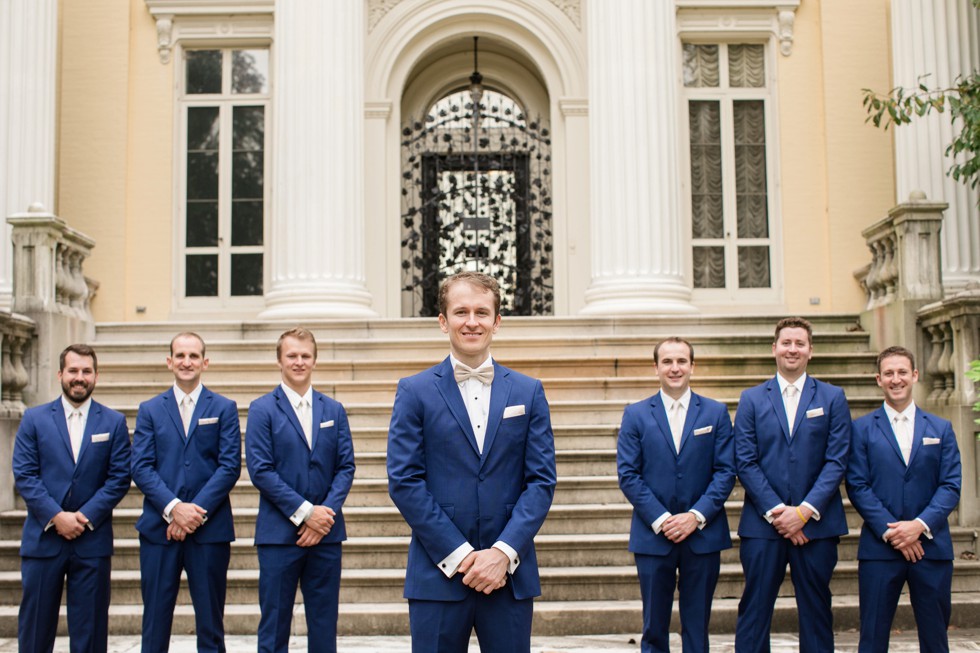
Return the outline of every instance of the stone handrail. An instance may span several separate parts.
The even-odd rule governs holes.
[[[2,354],[0,361],[0,417],[19,419],[25,410],[24,392],[31,380],[31,360],[29,354],[35,332],[35,322],[22,315],[0,312],[0,350]]]

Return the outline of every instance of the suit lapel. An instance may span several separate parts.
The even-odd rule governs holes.
[[[483,450],[481,458],[481,466],[486,460],[497,431],[502,421],[503,412],[508,403],[512,383],[509,377],[509,370],[494,362],[495,373],[491,388],[489,411]]]
[[[67,426],[66,417],[60,396],[51,405],[51,416],[57,430],[66,448],[69,459],[73,459],[70,435]]]
[[[666,413],[666,409],[661,395],[659,392],[651,398],[650,404],[652,415],[668,450],[672,452],[676,457],[678,453],[674,444],[672,435]]]
[[[315,449],[319,441],[320,431],[320,424],[322,423],[325,409],[323,398],[320,394],[314,391],[312,405],[312,433],[311,452]]]
[[[807,375],[802,392],[799,399],[792,432],[794,434],[798,433],[800,427],[803,421],[816,392],[816,383],[812,376]]]
[[[165,406],[165,410],[173,422],[174,426],[182,441],[186,442],[187,435],[185,433],[179,408],[173,388],[172,388],[162,396]]]
[[[196,429],[197,424],[201,416],[206,413],[213,398],[212,393],[202,386],[202,390],[196,403],[190,422],[187,434],[184,440],[185,446],[189,441]],[[181,425],[181,433],[183,431]]]
[[[446,403],[451,413],[458,422],[474,452],[479,456],[480,454],[470,420],[463,401],[458,385],[455,380],[448,356],[434,372],[437,378],[436,387]],[[493,399],[493,393],[491,393],[491,402]]]
[[[927,423],[924,411],[917,408],[915,412],[915,419],[912,446],[908,466],[911,467],[913,461],[922,445],[922,443],[927,427]]]
[[[296,435],[300,438],[305,448],[310,449],[310,446],[306,439],[305,433],[300,424],[294,408],[283,390],[281,386],[277,386],[274,392],[278,408],[284,415],[292,426]]]
[[[875,411],[874,416],[875,423],[885,441],[889,443],[900,463],[904,466],[906,465],[905,461],[902,455],[901,450],[894,432],[884,408],[880,408]]]
[[[101,423],[101,417],[102,409],[101,405],[93,401],[90,403],[89,413],[86,422],[76,464],[76,470],[79,468],[91,442],[91,437]]]
[[[774,377],[767,383],[767,389],[768,397],[787,443],[791,442],[788,424],[788,420],[779,386],[778,380]],[[800,413],[798,404],[797,415]],[[802,405],[802,396],[800,402]]]
[[[686,415],[685,423],[682,430],[681,447],[681,451],[683,451],[691,435],[699,413],[701,405],[700,398],[692,392],[688,409]]]

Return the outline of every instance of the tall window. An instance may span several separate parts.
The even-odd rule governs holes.
[[[771,243],[767,122],[769,99],[766,70],[765,46],[760,44],[688,44],[683,45],[683,77],[688,110],[690,147],[690,197],[692,236],[692,276],[694,289],[714,289],[731,299],[744,296],[747,289],[769,289],[774,285]]]
[[[267,201],[266,188],[266,123],[269,100],[269,52],[265,49],[204,49],[186,51],[184,55],[181,102],[183,158],[182,174],[183,190],[182,287],[185,298],[232,298],[262,295],[264,274],[264,230]]]

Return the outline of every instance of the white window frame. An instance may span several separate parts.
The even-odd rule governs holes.
[[[682,67],[677,72],[680,122],[683,141],[680,149],[682,197],[684,215],[686,268],[693,300],[697,305],[721,312],[730,312],[781,307],[784,302],[784,271],[780,169],[779,115],[777,68],[779,55],[792,55],[793,25],[799,0],[776,2],[769,0],[675,0],[677,8],[677,62],[683,62],[683,44],[762,44],[765,48],[766,88],[690,88],[683,85]],[[726,287],[715,289],[693,288],[692,257],[693,257],[689,105],[691,99],[722,99],[722,137],[725,227],[733,236],[725,246],[733,248],[734,256],[726,256]],[[734,154],[731,101],[738,99],[764,99],[766,128],[766,165],[771,287],[738,289],[736,227],[736,202],[734,185],[726,180],[733,178]],[[719,63],[724,80],[728,78],[727,56]],[[745,239],[742,245],[752,245],[752,241]]]

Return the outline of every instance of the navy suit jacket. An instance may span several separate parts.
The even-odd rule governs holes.
[[[406,573],[405,599],[461,600],[474,591],[462,584],[461,573],[448,579],[436,565],[467,541],[477,550],[489,549],[499,539],[518,552],[520,563],[507,585],[518,600],[540,595],[540,583],[533,540],[549,511],[556,483],[555,449],[548,405],[540,382],[495,363],[484,448],[481,454],[448,357],[441,364],[399,382],[388,437],[387,464],[390,496],[412,530]]]
[[[320,544],[339,543],[347,538],[342,508],[352,485],[355,469],[353,445],[346,412],[340,403],[314,390],[312,400],[313,425],[312,451],[309,446],[294,409],[280,385],[271,392],[253,401],[249,407],[245,438],[246,460],[251,482],[260,491],[260,504],[256,524],[255,544],[296,544],[298,527],[289,520],[304,501],[332,508],[336,513],[334,526]]]
[[[836,537],[848,532],[840,489],[846,469],[852,424],[848,405],[842,390],[808,375],[800,397],[792,437],[789,432],[781,393],[776,377],[742,392],[735,417],[734,431],[737,472],[746,494],[738,530],[739,536],[778,539],[782,537],[763,516],[778,504],[799,505],[806,501],[820,513],[820,520],[810,519],[802,530],[809,539]]]
[[[124,415],[92,400],[77,463],[73,460],[71,444],[61,397],[53,402],[29,409],[25,413],[17,433],[13,453],[13,466],[16,488],[27,504],[28,514],[23,531],[20,554],[29,557],[55,557],[70,543],[75,554],[81,557],[109,557],[113,551],[112,511],[130,487],[130,441]],[[78,538],[70,542],[61,537],[53,526],[46,531],[45,526],[61,511],[81,511],[92,524]]]
[[[694,553],[703,554],[730,548],[732,544],[724,505],[734,485],[735,475],[734,452],[731,422],[726,405],[692,392],[683,429],[680,453],[677,454],[660,392],[625,409],[619,436],[617,456],[619,483],[624,494],[634,507],[629,544],[630,552],[654,555],[667,555],[675,546],[661,533],[655,534],[650,526],[664,513],[678,514],[694,509],[706,518],[705,528],[693,532],[686,540]]]
[[[903,555],[882,539],[887,523],[920,518],[929,526],[933,539],[922,536],[920,540],[926,559],[953,560],[953,549],[947,518],[959,502],[961,482],[961,461],[956,439],[950,422],[927,412],[916,406],[911,458],[906,466],[887,415],[883,407],[855,421],[850,460],[847,471],[847,489],[850,500],[864,519],[857,558],[867,560],[904,560]]]
[[[203,387],[195,407],[186,438],[173,388],[141,404],[138,411],[133,442],[132,478],[144,495],[144,509],[135,528],[152,543],[167,544],[166,532],[168,525],[163,516],[164,509],[174,498],[199,505],[207,511],[207,521],[189,537],[200,543],[221,543],[234,541],[235,537],[232,512],[229,495],[241,473],[241,431],[236,403]]]

